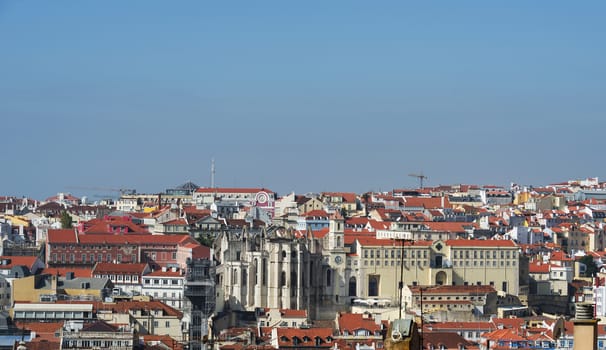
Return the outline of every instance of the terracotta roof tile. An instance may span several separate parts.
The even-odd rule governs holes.
[[[60,229],[54,230],[50,229],[52,230],[48,230],[47,237],[49,243],[77,243],[77,232],[73,229]]]
[[[357,330],[363,329],[368,331],[372,334],[381,331],[381,325],[376,323],[372,316],[368,314],[342,313],[338,315],[338,326],[341,333],[344,331],[348,331],[349,333],[353,333]]]
[[[92,272],[92,268],[66,268],[48,267],[44,269],[38,274],[44,275],[43,274],[57,275],[60,276],[65,277],[68,272],[74,272],[74,277],[79,278],[92,278],[93,274]]]
[[[5,265],[0,265],[0,269],[10,269],[15,266],[25,266],[31,270],[38,259],[36,256],[0,256],[0,261],[8,261],[9,263]]]

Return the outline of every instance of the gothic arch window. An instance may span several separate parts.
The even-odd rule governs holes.
[[[378,296],[379,278],[378,276],[371,276],[369,277],[368,288],[368,296]]]
[[[349,280],[349,296],[356,296],[357,292],[356,278],[352,276]]]
[[[297,277],[297,273],[294,271],[292,271],[291,274],[291,281],[290,279],[291,286],[290,284],[291,292],[291,297],[295,297],[297,294],[297,281],[298,281]]]
[[[265,286],[266,286],[267,282],[267,259],[265,258],[263,258],[262,263],[262,285]]]
[[[326,275],[326,284],[327,286],[331,286],[332,274],[332,273],[331,269],[328,269]]]
[[[282,287],[286,286],[286,273],[287,272],[283,271],[281,273],[280,284],[281,288]]]
[[[254,270],[253,271],[255,277],[255,281],[254,282],[256,286],[258,283],[258,276],[259,272],[258,265],[258,259],[255,258],[254,260],[253,267]]]

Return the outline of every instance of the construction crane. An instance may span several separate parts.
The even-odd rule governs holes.
[[[427,175],[426,177],[422,172],[420,173],[412,173],[408,175],[408,176],[417,178],[419,181],[419,188],[422,189],[423,187],[423,181],[426,179],[428,179]]]
[[[136,190],[134,189],[129,189],[123,188],[119,189],[100,187],[75,186],[68,186],[65,188],[70,189],[82,190],[91,191],[96,191],[94,192],[104,191],[117,192],[121,195],[131,195],[136,194]]]

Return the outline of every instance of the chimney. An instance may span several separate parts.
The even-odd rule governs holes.
[[[597,325],[598,321],[594,316],[594,309],[595,305],[591,303],[577,303],[576,306],[575,318],[573,319],[574,329],[574,345],[573,350],[597,350]]]

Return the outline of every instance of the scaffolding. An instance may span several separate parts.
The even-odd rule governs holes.
[[[191,307],[190,312],[189,341],[188,339],[189,350],[198,350],[205,349],[205,344],[209,339],[209,335],[212,329],[209,329],[209,319],[215,310],[216,302],[216,294],[215,290],[216,286],[215,278],[216,274],[216,269],[214,261],[207,259],[188,259],[186,277],[184,296],[189,300]]]

